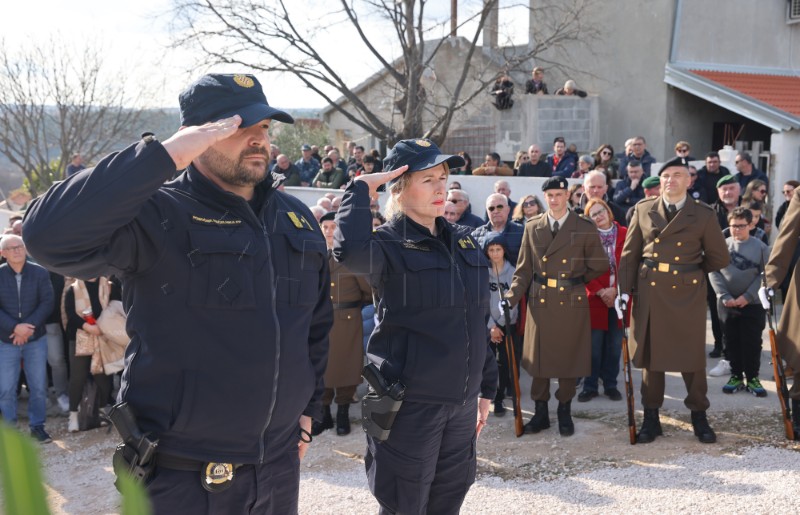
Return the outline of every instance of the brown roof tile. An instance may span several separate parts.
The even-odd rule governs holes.
[[[800,116],[800,77],[745,73],[699,70],[691,70],[691,72],[704,78],[718,83],[726,88],[734,90],[795,116]]]

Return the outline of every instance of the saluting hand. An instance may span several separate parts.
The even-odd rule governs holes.
[[[187,167],[193,159],[200,155],[217,142],[229,137],[235,133],[242,121],[239,115],[234,116],[199,126],[182,127],[179,131],[162,143],[176,165],[176,170],[181,170]]]
[[[363,174],[355,178],[356,181],[363,181],[368,185],[370,198],[377,198],[377,190],[379,186],[386,183],[405,172],[409,167],[405,165],[399,168],[385,172],[367,174]]]

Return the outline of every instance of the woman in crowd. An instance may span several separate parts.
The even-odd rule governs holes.
[[[767,202],[766,198],[767,198],[768,189],[767,184],[762,180],[758,179],[754,179],[749,182],[742,196],[742,201],[741,206],[752,201],[757,201],[766,204]]]
[[[584,189],[583,184],[579,183],[574,183],[569,186],[568,191],[568,201],[571,208],[576,208],[580,206],[582,198],[584,193]]]
[[[80,331],[96,336],[102,336],[102,331],[96,323],[92,323],[92,318],[95,322],[111,300],[121,300],[121,293],[118,285],[107,278],[102,277],[84,281],[76,280],[64,290],[62,315],[65,325],[65,332],[69,345],[70,372],[68,393],[69,397],[69,412],[68,431],[78,432],[78,409],[86,382],[90,374],[92,356],[76,356],[76,340]],[[107,404],[112,388],[112,378],[104,373],[92,375],[97,387],[101,407]]]
[[[584,212],[597,226],[602,244],[609,261],[609,271],[586,284],[585,288],[589,301],[591,325],[592,360],[592,374],[584,379],[582,392],[578,396],[578,402],[586,402],[598,396],[599,380],[602,380],[605,395],[615,402],[623,398],[617,387],[617,377],[620,366],[622,331],[622,322],[618,320],[614,306],[614,301],[617,295],[617,280],[619,263],[627,229],[616,222],[608,205],[600,199],[592,199],[587,202]]]
[[[457,153],[458,155],[463,158],[465,165],[455,168],[451,169],[451,175],[472,175],[472,162],[471,158],[467,152],[463,151]]]
[[[538,214],[543,213],[545,210],[541,202],[536,195],[530,194],[522,197],[514,209],[512,216],[512,221],[523,224]]]
[[[528,152],[525,150],[519,150],[516,154],[516,156],[513,168],[514,173],[515,177],[518,173],[520,165],[526,162],[529,162],[530,158]]]
[[[795,189],[800,185],[800,181],[794,180],[789,180],[782,186],[782,193],[784,201],[779,208],[775,217],[776,227],[780,227],[781,222],[787,210]]]
[[[368,414],[383,408],[367,400],[364,405],[368,447],[365,459],[369,488],[382,507],[380,513],[457,513],[476,475],[476,439],[484,425],[497,388],[497,368],[487,340],[489,290],[488,261],[466,227],[451,225],[443,217],[449,168],[465,165],[462,157],[442,154],[434,143],[426,139],[400,140],[389,152],[384,162],[385,173],[359,176],[349,183],[337,217],[334,256],[355,273],[367,274],[377,306],[378,322],[367,346],[367,356],[394,391],[404,390],[404,399],[398,408],[388,435],[378,429],[377,419]],[[383,183],[391,194],[386,207],[387,223],[373,231],[367,205]]]
[[[602,168],[613,178],[617,178],[619,166],[617,160],[614,155],[614,150],[612,146],[608,144],[603,144],[594,152],[594,169]]]
[[[571,176],[571,178],[576,178],[583,179],[586,173],[592,170],[594,164],[594,160],[591,156],[583,155],[578,160],[578,169],[575,170]]]

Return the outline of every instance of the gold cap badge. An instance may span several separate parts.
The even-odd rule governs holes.
[[[431,145],[431,143],[427,141],[422,139],[419,139],[414,142],[419,146],[424,147],[430,147]]]
[[[240,86],[244,88],[250,88],[254,86],[254,81],[250,76],[238,74],[233,76],[233,80]]]

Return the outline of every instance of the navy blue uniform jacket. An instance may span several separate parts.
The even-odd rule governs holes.
[[[260,204],[254,211],[243,198],[220,189],[191,166],[174,181],[163,183],[175,173],[175,165],[163,146],[156,142],[136,144],[53,187],[28,210],[24,223],[26,243],[32,255],[42,264],[59,273],[84,279],[113,273],[123,280],[123,302],[128,313],[127,330],[132,339],[127,351],[120,398],[134,409],[140,428],[160,438],[160,451],[193,459],[239,463],[261,463],[269,453],[297,441],[300,415],[318,416],[332,317],[325,240],[307,208],[295,198],[271,188],[271,177],[257,187]]]
[[[488,261],[470,233],[473,228],[449,224],[440,216],[436,221],[440,237],[431,236],[431,232],[402,214],[372,232],[368,188],[363,181],[350,181],[336,218],[337,226],[334,256],[353,272],[367,274],[377,300],[378,323],[368,342],[367,355],[389,381],[400,380],[406,387],[406,399],[411,401],[461,405],[477,396],[493,399],[497,386],[497,367],[488,343],[489,290]]]

